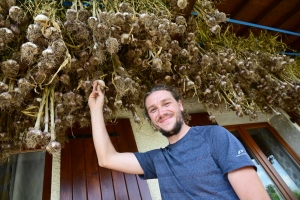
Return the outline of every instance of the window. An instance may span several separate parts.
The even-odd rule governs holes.
[[[257,166],[257,172],[263,183],[267,191],[272,199],[300,199],[300,158],[279,135],[268,123],[261,123],[257,124],[238,125],[230,126],[224,126],[230,131],[242,142],[256,166]]]
[[[0,165],[0,199],[7,200],[29,199],[34,200],[38,200],[42,199],[43,187],[44,176],[45,158],[45,152],[41,152],[20,153],[12,156],[8,158],[5,162]]]

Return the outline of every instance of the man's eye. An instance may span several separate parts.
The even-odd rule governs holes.
[[[167,106],[171,103],[169,102],[168,102],[163,105],[166,106]]]
[[[157,109],[152,109],[151,108],[150,113],[154,113],[156,110]]]

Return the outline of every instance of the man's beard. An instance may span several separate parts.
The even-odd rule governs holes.
[[[175,123],[173,128],[171,129],[173,130],[167,131],[163,129],[162,128],[158,129],[164,136],[169,138],[170,137],[178,134],[180,131],[183,124],[182,116],[180,117],[176,120],[176,123]]]

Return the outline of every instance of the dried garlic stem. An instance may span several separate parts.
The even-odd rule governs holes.
[[[96,15],[96,0],[93,0],[93,10],[92,8],[93,12],[93,17],[97,16]]]
[[[71,56],[67,51],[67,57],[61,65],[57,71],[53,76],[49,83],[45,84],[47,85],[51,84],[54,79],[61,69],[62,70],[68,63],[70,66],[71,62]]]
[[[45,125],[44,132],[48,132],[49,130],[49,100],[48,95],[49,97],[49,91],[48,93],[45,104],[45,112],[44,123]]]
[[[34,129],[39,130],[40,130],[41,119],[43,112],[44,107],[46,100],[47,97],[48,99],[48,87],[46,86],[44,91],[43,94],[42,101],[40,103],[39,111],[37,115],[36,123],[35,124]]]
[[[55,119],[54,104],[54,91],[55,87],[53,86],[54,87],[50,88],[50,108],[51,124],[50,130],[51,136],[51,141],[55,141],[56,137],[55,132],[55,121],[54,117]]]
[[[13,91],[14,89],[15,81],[10,79],[9,82],[9,87],[8,91]]]

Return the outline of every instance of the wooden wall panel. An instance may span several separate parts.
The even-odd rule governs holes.
[[[120,119],[120,122],[122,122],[122,126],[116,127],[118,130],[119,132],[119,130],[123,130],[123,131],[128,134],[126,134],[128,145],[128,151],[131,152],[136,152],[138,151],[134,136],[130,123],[130,121],[126,119]]]
[[[70,137],[70,141],[62,151],[61,180],[61,199],[74,200],[72,199],[85,200],[129,200],[150,200],[151,198],[147,183],[146,181],[141,180],[138,176],[124,173],[99,167],[95,149],[91,135],[91,128],[87,128],[83,129],[73,129],[73,134],[75,137]],[[117,151],[124,152],[132,152],[137,150],[132,130],[128,119],[119,119],[116,123],[107,125],[107,130],[110,135],[111,140]],[[66,132],[71,136],[70,131]]]
[[[150,193],[147,182],[146,181],[139,178],[137,174],[136,176],[136,180],[137,179],[141,195],[142,199],[145,200],[150,200],[152,199]]]
[[[119,122],[116,126],[116,132],[120,133],[119,137],[115,138],[117,139],[118,147],[119,152],[130,152],[130,145],[133,145],[132,143],[134,143],[134,146],[133,148],[135,149],[136,145],[134,141],[133,134],[132,134],[126,129],[125,124],[128,125],[130,123],[126,123],[126,120],[122,119],[121,118],[120,123]],[[124,177],[126,182],[127,188],[131,188],[127,190],[129,199],[133,199],[137,200],[141,199],[141,196],[137,181],[135,175],[131,174],[124,173]],[[133,137],[129,137],[130,134]]]
[[[128,190],[128,195],[129,199],[141,200],[141,196],[140,191],[138,185],[138,181],[137,183],[136,176],[133,174],[124,174],[125,179]]]
[[[72,189],[73,191],[72,184],[72,166],[71,147],[70,143],[71,142],[67,143],[61,152],[61,161],[62,159],[61,166],[60,185],[60,199],[63,200],[72,200],[73,196],[72,195]]]
[[[130,123],[131,122],[127,119],[119,119],[120,123],[115,126],[117,132],[122,133],[121,137],[118,138],[118,142],[120,150],[120,152],[137,152],[137,145],[136,145],[132,129]],[[128,189],[130,185],[130,190],[128,190],[128,194],[130,199],[136,199],[151,200],[151,196],[149,190],[148,185],[146,181],[139,178],[138,175],[126,174],[124,174]]]
[[[72,162],[73,182],[73,200],[86,200],[87,198],[86,194],[87,194],[86,184],[85,163],[85,154],[83,146],[83,139],[75,139],[70,141],[71,142],[72,150]]]
[[[114,200],[115,199],[114,188],[112,180],[111,170],[104,168],[101,167],[99,168],[100,174],[101,190],[102,194],[102,198],[103,200],[110,199]]]
[[[127,200],[128,198],[127,190],[125,181],[124,177],[124,173],[118,171],[112,170],[111,169],[113,181],[116,198],[116,200]],[[118,151],[119,151],[118,139],[119,135],[118,137],[111,137],[111,140],[117,152]],[[122,135],[122,133],[118,133],[121,135]],[[120,164],[122,164],[121,162]]]
[[[87,191],[87,195],[88,199],[97,199],[101,200],[102,199],[101,194],[101,189],[99,176],[98,163],[96,153],[93,142],[92,138],[87,138],[83,140],[85,153],[86,173],[86,184],[88,189]]]
[[[50,155],[47,151],[45,154],[45,160],[44,175],[43,192],[42,199],[45,200],[50,200],[51,196],[51,186],[52,168],[52,155]]]

